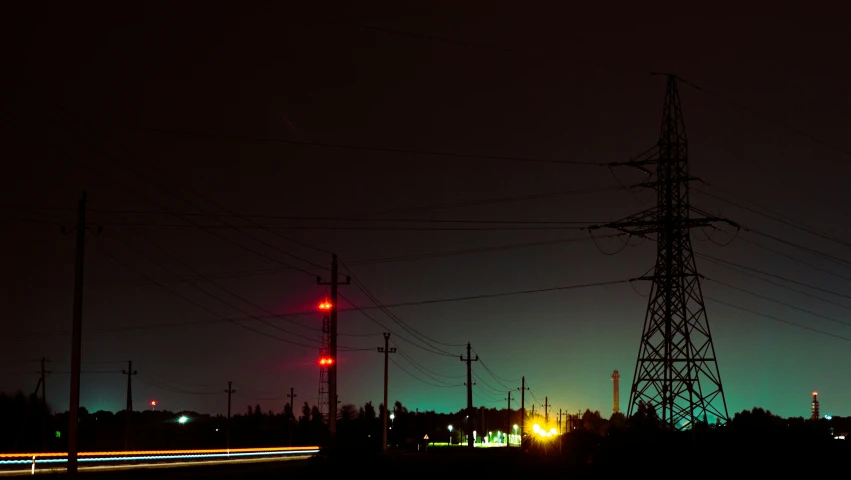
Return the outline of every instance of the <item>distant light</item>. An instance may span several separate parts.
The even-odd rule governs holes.
[[[325,311],[330,310],[332,307],[332,305],[327,299],[319,304],[319,309]]]
[[[391,413],[389,417],[392,420],[396,419],[395,418],[395,414],[393,413]]]
[[[156,406],[157,404],[158,403],[154,400],[153,400],[150,402],[151,406]]]
[[[826,415],[823,417],[827,420],[832,420],[832,415],[828,415],[830,414]]]
[[[819,394],[817,392],[813,392],[813,395],[816,396]]]
[[[178,421],[180,424],[184,424],[188,422],[189,418],[186,416],[181,416],[178,420]]]
[[[55,438],[60,438],[61,436],[61,432],[59,431],[55,431]]]
[[[518,425],[515,424],[513,427],[515,430],[518,429]]]
[[[453,426],[450,424],[449,426],[448,424],[448,429],[451,433],[453,429]]]
[[[328,366],[333,364],[334,362],[333,358],[329,357],[323,357],[319,359],[319,364],[323,366]]]
[[[217,432],[220,430],[217,428],[214,430]]]

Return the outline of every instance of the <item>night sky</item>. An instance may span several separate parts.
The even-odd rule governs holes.
[[[0,391],[34,390],[39,358],[49,356],[48,403],[61,412],[68,408],[75,240],[58,226],[72,227],[81,190],[89,192],[89,224],[104,231],[86,236],[82,404],[90,410],[124,409],[127,360],[139,371],[132,386],[137,410],[156,398],[159,409],[224,413],[227,382],[234,381],[234,411],[256,404],[281,412],[292,386],[299,402],[318,402],[320,314],[315,308],[328,292],[315,278],[329,279],[330,251],[338,254],[354,284],[340,287],[339,394],[341,403],[382,402],[382,323],[393,332],[389,396],[413,410],[457,411],[465,406],[463,346],[469,340],[482,361],[474,364],[476,406],[504,408],[505,390],[526,376],[535,402],[574,412],[588,408],[611,414],[611,370],[621,371],[621,408],[626,411],[650,284],[641,282],[392,307],[393,320],[360,289],[387,305],[618,281],[641,276],[655,264],[655,243],[633,239],[621,252],[621,238],[592,238],[578,227],[617,220],[654,205],[655,192],[620,189],[644,179],[636,169],[600,167],[599,163],[626,161],[654,145],[659,133],[666,78],[650,72],[675,73],[693,84],[680,83],[693,174],[709,183],[692,185],[692,205],[748,226],[738,234],[696,229],[691,233],[730,414],[759,405],[783,416],[809,416],[811,392],[819,391],[822,412],[849,416],[851,319],[851,223],[846,199],[851,157],[847,11],[708,11],[690,12],[627,11],[608,5],[594,11],[515,4],[452,2],[295,8],[291,2],[250,3],[164,2],[85,4],[41,1],[7,16],[7,76],[2,127],[5,156],[0,216],[3,280]],[[763,205],[775,219],[755,213]]]

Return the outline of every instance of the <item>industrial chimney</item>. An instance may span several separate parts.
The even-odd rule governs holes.
[[[611,378],[613,382],[613,414],[620,413],[619,404],[619,382],[620,376],[618,370],[614,370]]]
[[[820,418],[819,409],[819,402],[817,397],[818,393],[813,391],[812,407],[811,420],[817,420]]]

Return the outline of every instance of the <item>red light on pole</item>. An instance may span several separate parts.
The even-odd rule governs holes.
[[[157,402],[154,400],[153,399],[150,403],[151,407],[152,405],[152,410],[156,408]]]
[[[319,304],[319,309],[323,311],[327,311],[331,309],[332,305],[331,304],[327,299]]]
[[[332,358],[328,357],[323,357],[319,359],[319,364],[322,366],[330,366],[334,362]]]

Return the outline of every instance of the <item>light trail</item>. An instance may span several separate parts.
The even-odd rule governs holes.
[[[283,453],[304,450],[319,451],[319,446],[304,446],[300,447],[279,447],[257,448],[223,449],[166,450],[117,451],[78,452],[78,457],[104,456],[163,455],[206,454],[214,454],[223,453],[227,454],[257,452],[270,452]],[[0,459],[5,458],[26,458],[31,460],[34,457],[67,457],[67,452],[52,452],[48,453],[14,453],[0,454]]]
[[[113,471],[142,469],[180,468],[198,466],[246,464],[269,462],[292,461],[310,458],[311,454],[294,453],[283,456],[269,456],[265,458],[242,458],[219,460],[176,462],[153,463],[128,465],[111,465],[79,466],[78,471]],[[50,467],[37,470],[33,468],[21,470],[0,470],[0,476],[14,476],[39,474],[66,473],[66,467]],[[273,455],[275,452],[266,452],[265,455]],[[55,459],[59,461],[67,461],[67,459]],[[310,450],[314,453],[319,451]],[[46,463],[42,459],[41,463]]]

